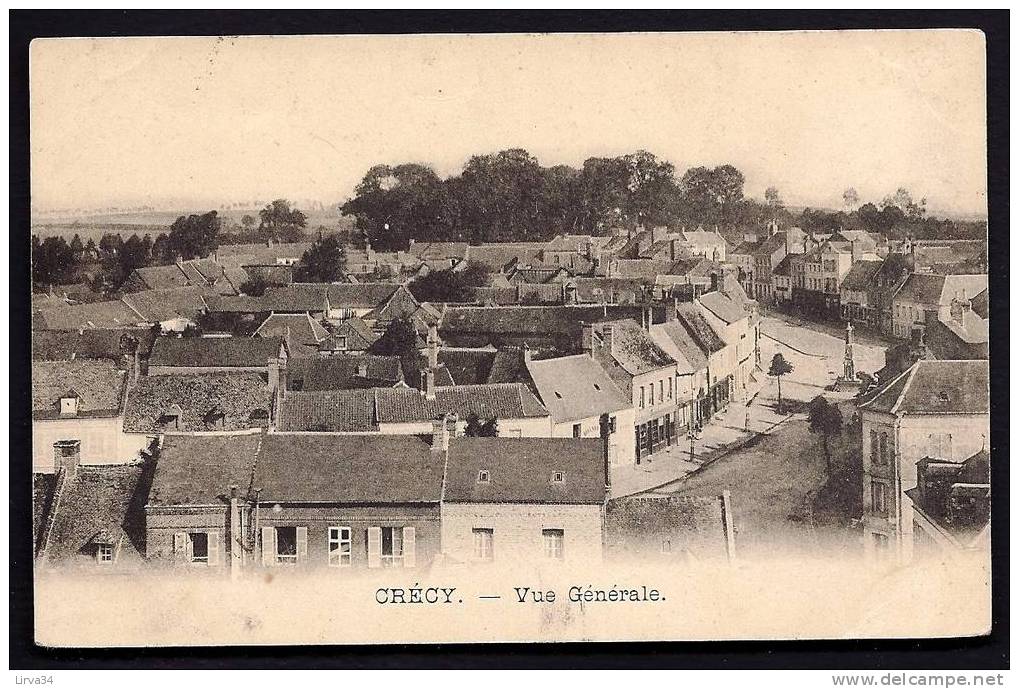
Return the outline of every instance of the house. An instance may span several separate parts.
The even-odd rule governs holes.
[[[189,287],[197,288],[208,294],[236,294],[235,287],[225,275],[224,266],[213,259],[202,259],[180,260],[171,265],[142,267],[134,269],[121,287],[121,291],[128,293],[153,290],[174,289]]]
[[[123,370],[131,370],[144,359],[146,362],[156,337],[151,327],[66,331],[32,330],[32,359],[39,361],[108,360]]]
[[[607,450],[610,463],[616,465],[628,464],[636,455],[635,436],[629,429],[636,427],[634,409],[629,398],[622,392],[594,359],[585,354],[539,360],[532,359],[529,350],[524,350],[524,369],[528,384],[551,414],[551,437],[602,438],[608,442]]]
[[[395,319],[412,316],[421,306],[409,291],[406,286],[398,283],[364,283],[362,284],[331,284],[327,286],[328,318],[332,320],[340,320],[358,317],[370,322],[386,323]]]
[[[792,302],[792,268],[791,266],[793,255],[787,254],[775,267],[772,272],[772,291],[774,302],[779,304]]]
[[[757,245],[753,252],[753,267],[748,284],[742,285],[749,296],[756,300],[771,303],[776,299],[773,289],[772,274],[774,270],[790,251],[790,235],[785,231],[777,231],[777,225],[773,224],[770,228],[771,234]]]
[[[639,464],[644,457],[676,441],[678,400],[675,388],[676,374],[676,361],[657,345],[648,330],[631,319],[591,324],[584,327],[583,346],[585,353],[599,363],[611,379],[630,401],[631,406],[635,410],[634,427],[635,445],[634,460]]]
[[[527,265],[540,262],[545,245],[538,243],[492,243],[475,246],[468,246],[466,256],[468,262],[482,265],[495,274],[509,274],[516,265]]]
[[[252,372],[264,374],[268,380],[275,367],[288,358],[288,347],[283,337],[209,337],[160,337],[154,343],[149,360],[148,372],[149,376],[192,373],[235,372]]]
[[[318,344],[319,355],[323,357],[351,354],[363,354],[378,340],[379,335],[373,331],[363,319],[354,317],[332,325],[331,333]]]
[[[230,436],[175,439],[162,449],[145,515],[148,557],[198,572],[214,570],[236,574],[243,569],[319,569],[340,574],[350,568],[427,568],[440,549],[440,507],[447,442],[411,436],[401,437],[269,434],[261,436]]]
[[[683,324],[673,317],[664,323],[652,325],[649,332],[656,344],[676,362],[675,379],[675,389],[677,409],[676,416],[677,432],[701,425],[710,417],[707,393],[709,386],[708,355],[691,335]]]
[[[801,309],[820,315],[838,316],[840,312],[840,288],[854,261],[853,250],[838,243],[824,241],[815,248],[792,257],[790,263],[792,290],[792,301]]]
[[[246,264],[255,265],[279,265],[292,266],[298,263],[306,252],[311,248],[312,243],[308,242],[284,243],[270,241],[263,243],[231,244],[219,246],[213,253],[213,259],[222,265],[229,267],[239,267]]]
[[[734,527],[732,510],[727,491],[718,496],[681,496],[662,491],[654,491],[609,500],[605,505],[605,559],[624,563],[665,564],[700,562],[728,562],[735,558]]]
[[[929,313],[943,320],[952,309],[953,300],[962,303],[968,302],[969,296],[975,296],[987,289],[987,275],[945,275],[912,273],[892,297],[892,336],[904,339],[909,337],[913,329],[926,323]]]
[[[724,292],[712,291],[701,295],[694,303],[700,307],[700,313],[725,343],[725,348],[720,356],[721,368],[714,372],[721,378],[732,378],[731,397],[738,401],[745,401],[749,394],[752,374],[759,361],[759,322],[747,310]]]
[[[308,314],[272,314],[264,320],[252,335],[259,337],[285,337],[290,345],[302,345],[313,350],[317,354],[320,344],[328,338],[329,334],[323,326]]]
[[[924,458],[917,464],[917,487],[908,491],[912,503],[914,530],[914,551],[918,554],[953,552],[977,549],[990,550],[990,455],[984,448],[960,462],[948,461],[935,458]]]
[[[468,258],[469,244],[462,242],[419,242],[410,238],[407,253],[422,261],[441,261],[447,263],[446,267],[450,267]]]
[[[65,471],[58,479],[58,485],[40,537],[36,565],[40,569],[73,569],[93,575],[139,570],[144,565],[145,522],[139,499],[146,486],[145,476],[151,473],[151,462],[109,466],[78,466],[73,458],[68,458]]]
[[[260,375],[254,372],[221,373],[212,373],[141,376],[129,389],[124,411],[123,430],[128,435],[139,434],[150,442],[160,436],[187,433],[224,433],[269,428],[274,407],[274,392]]]
[[[531,285],[544,284],[560,284],[566,282],[572,276],[571,272],[562,267],[551,267],[523,265],[517,266],[509,273],[508,278],[511,284],[527,284]]]
[[[164,332],[182,332],[189,326],[196,325],[207,307],[201,289],[196,287],[182,287],[166,289],[155,289],[126,293],[121,300],[137,313],[145,323],[158,323]]]
[[[396,356],[342,354],[323,358],[291,359],[287,362],[286,383],[288,391],[313,391],[363,389],[398,386],[404,384],[404,378],[400,358]]]
[[[681,245],[684,251],[690,254],[702,256],[716,262],[722,262],[726,261],[728,247],[724,238],[716,231],[708,231],[701,229],[691,231],[684,230],[678,233],[682,238]]]
[[[872,305],[868,298],[874,280],[882,265],[882,260],[862,260],[854,263],[840,286],[840,294],[841,316],[843,320],[851,321],[868,325],[875,328],[879,326],[879,315],[876,306]]]
[[[293,283],[285,286],[271,287],[266,290],[262,297],[251,303],[259,307],[259,313],[270,313],[309,314],[317,319],[328,317],[329,309],[327,294],[329,283]]]
[[[960,462],[989,447],[989,366],[986,360],[953,361],[919,360],[908,369],[885,383],[859,405],[862,427],[863,465],[864,549],[867,556],[905,562],[912,558],[915,525],[912,490],[918,487],[918,466],[923,459]]]
[[[455,416],[461,432],[469,416],[474,415],[483,420],[496,419],[499,437],[550,437],[551,426],[549,413],[525,385],[518,383],[493,384],[434,387],[432,393],[406,388],[376,388],[365,390],[288,391],[281,402],[280,430],[293,432],[378,433],[385,435],[404,435],[428,433],[434,419],[443,415]]]
[[[596,438],[527,438],[519,439],[456,437],[449,439],[441,513],[441,544],[445,561],[476,564],[497,564],[501,567],[532,566],[541,563],[590,565],[600,561],[602,549],[602,508],[607,497],[608,465],[604,441]]]
[[[681,348],[688,361],[698,361],[703,357],[706,361],[704,382],[705,387],[702,395],[700,388],[696,388],[698,407],[693,415],[696,423],[703,423],[709,420],[712,415],[724,411],[735,394],[735,373],[730,367],[733,361],[726,343],[703,314],[702,308],[695,303],[682,302],[675,305],[676,319],[688,333],[688,338],[674,338],[677,345]],[[700,355],[687,345],[693,342]],[[700,371],[699,365],[695,370]]]
[[[32,397],[33,473],[51,474],[58,471],[64,458],[74,456],[79,465],[99,465],[122,464],[133,461],[150,445],[148,439],[123,433],[124,401],[129,373],[118,369],[111,360],[83,360],[69,361],[34,361],[32,367]]]
[[[33,329],[60,330],[101,329],[132,328],[152,324],[141,315],[122,301],[105,301],[83,304],[44,307],[34,314],[32,321]]]
[[[652,291],[652,282],[643,278],[576,277],[567,286],[575,286],[575,302],[585,304],[637,304],[644,303]]]

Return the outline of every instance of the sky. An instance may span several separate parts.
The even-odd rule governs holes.
[[[962,214],[986,213],[986,152],[984,39],[975,31],[862,31],[858,32],[176,38],[34,40],[31,50],[32,203],[36,209],[210,205],[285,197],[334,203],[350,197],[356,184],[372,164],[429,163],[443,176],[457,173],[469,156],[522,146],[544,165],[580,165],[587,157],[620,155],[644,148],[675,164],[678,176],[690,166],[732,164],[745,173],[747,195],[762,198],[766,186],[777,186],[786,204],[840,208],[843,189],[853,186],[864,201],[877,201],[901,186],[928,200],[929,209]]]

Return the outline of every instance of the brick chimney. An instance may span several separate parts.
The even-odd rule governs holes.
[[[610,352],[612,351],[613,337],[613,324],[605,324],[602,329],[602,337],[604,344],[605,348]]]
[[[523,362],[526,364],[532,362],[532,351],[528,345],[524,343],[522,348],[522,352]]]
[[[582,323],[581,336],[581,350],[590,357],[593,352],[593,329],[590,324]]]
[[[564,300],[566,304],[577,304],[577,288],[575,284],[565,283],[563,288],[564,290]]]
[[[432,425],[432,436],[431,451],[444,453],[448,451],[449,443],[449,424],[450,416],[445,414],[433,420]]]
[[[438,367],[438,342],[437,327],[430,324],[427,337],[428,355],[428,364],[429,368],[434,369]]]
[[[854,264],[862,260],[862,247],[859,241],[855,239],[851,241],[851,245],[852,263]]]
[[[59,441],[54,444],[54,467],[58,469],[62,467],[65,471],[65,477],[72,477],[76,475],[80,464],[80,440],[68,440],[64,441]]]
[[[429,367],[425,372],[425,376],[424,395],[427,400],[435,400],[436,395],[435,374],[435,370]]]

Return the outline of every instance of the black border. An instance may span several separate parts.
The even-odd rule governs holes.
[[[991,401],[993,409],[991,444],[996,457],[1008,458],[1008,345],[1009,11],[690,11],[686,12],[564,11],[355,11],[18,11],[10,11],[10,259],[11,333],[30,333],[29,233],[22,231],[30,225],[28,110],[28,47],[32,38],[69,36],[417,33],[578,32],[837,29],[872,28],[971,28],[983,31],[987,46],[988,172],[991,302]],[[71,650],[43,648],[33,643],[31,520],[31,491],[10,491],[10,667],[20,669],[423,668],[519,668],[859,669],[863,670],[1009,668],[1008,461],[996,461],[992,467],[995,496],[993,506],[992,633],[984,638],[822,641],[616,643],[612,644],[524,644],[186,648]],[[10,338],[11,440],[10,487],[31,485],[24,449],[30,447],[30,358],[28,337]]]

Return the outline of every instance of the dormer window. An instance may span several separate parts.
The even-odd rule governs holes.
[[[96,553],[97,562],[101,564],[111,564],[114,560],[114,549],[112,544],[99,544]]]
[[[76,416],[78,412],[79,400],[78,396],[72,392],[70,392],[65,394],[60,400],[60,414],[63,416]]]
[[[551,479],[551,483],[563,483],[565,479],[564,472],[558,471],[552,473]]]
[[[477,483],[490,483],[490,471],[482,469],[478,473]]]

